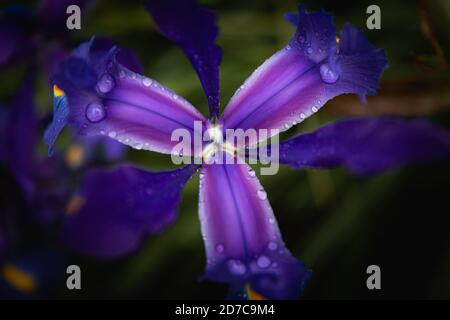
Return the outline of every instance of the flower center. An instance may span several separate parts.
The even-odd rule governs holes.
[[[236,148],[231,144],[224,140],[223,132],[221,126],[218,124],[214,124],[210,127],[209,127],[205,133],[205,140],[209,142],[204,147],[202,153],[202,157],[203,161],[207,163],[211,163],[212,158],[219,155],[223,152],[228,153],[233,156],[236,156],[237,152]]]

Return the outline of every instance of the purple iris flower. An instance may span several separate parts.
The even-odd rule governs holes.
[[[215,43],[218,32],[212,12],[198,5],[194,0],[166,1],[148,0],[146,4],[161,32],[184,51],[200,78],[209,105],[210,119],[206,119],[186,100],[154,80],[130,71],[117,61],[118,48],[114,47],[104,51],[92,50],[95,40],[80,45],[69,58],[60,64],[54,80],[68,98],[68,111],[64,117],[55,110],[54,121],[62,120],[61,125],[70,124],[80,135],[109,137],[134,148],[170,154],[178,141],[170,140],[173,130],[183,128],[194,136],[198,134],[193,122],[200,121],[204,128],[219,128],[219,136],[226,129],[273,129],[285,131],[317,112],[327,101],[340,94],[355,94],[364,100],[367,95],[374,95],[381,75],[388,63],[384,51],[374,49],[359,30],[346,24],[337,38],[331,15],[323,11],[309,13],[300,5],[298,15],[287,15],[297,26],[295,34],[286,46],[271,57],[250,76],[235,94],[219,116],[219,66],[222,51]],[[230,284],[232,298],[244,293],[250,298],[285,299],[296,298],[304,287],[311,273],[285,246],[265,192],[254,172],[248,164],[204,164],[200,165],[187,165],[175,170],[162,172],[147,172],[129,165],[116,167],[113,171],[98,169],[82,180],[79,189],[79,205],[64,227],[66,240],[79,250],[91,255],[109,251],[110,256],[126,253],[135,248],[146,234],[160,232],[174,221],[183,186],[196,171],[200,169],[199,216],[207,257],[206,272],[202,278]],[[315,132],[295,137],[281,144],[279,161],[297,168],[310,167],[321,168],[342,165],[357,173],[373,173],[413,161],[430,159],[448,154],[450,150],[450,138],[448,133],[423,122],[410,122],[395,118],[358,118],[330,124]],[[187,145],[187,156],[197,155]],[[98,224],[98,220],[108,221],[107,225]],[[103,181],[103,188],[98,188],[98,181]],[[259,142],[256,136],[249,144]]]

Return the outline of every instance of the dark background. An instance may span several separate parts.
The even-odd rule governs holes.
[[[286,243],[293,254],[313,270],[313,275],[301,298],[306,299],[436,299],[450,299],[450,164],[447,160],[395,169],[372,178],[355,178],[342,169],[298,171],[283,167],[276,176],[262,176],[261,180],[267,192]],[[369,97],[367,105],[361,105],[355,96],[342,96],[330,101],[318,114],[286,133],[283,137],[310,130],[330,121],[355,115],[381,115],[388,114],[424,118],[450,129],[450,75],[449,71],[450,43],[449,38],[450,2],[446,0],[421,1],[303,1],[309,11],[322,7],[333,13],[338,30],[346,21],[359,26],[375,46],[386,49],[390,66],[383,76],[379,93],[376,97]],[[70,291],[65,288],[65,274],[58,277],[40,297],[57,298],[223,299],[228,286],[215,283],[196,281],[204,271],[205,259],[197,215],[198,176],[187,184],[177,222],[161,235],[147,238],[138,251],[124,258],[107,261],[84,257],[68,249],[57,240],[58,225],[42,226],[24,218],[15,226],[22,235],[20,244],[14,247],[13,257],[25,254],[31,247],[42,246],[59,252],[67,265],[78,264],[82,271],[82,291]],[[140,1],[95,1],[82,20],[82,30],[68,32],[67,42],[71,48],[95,35],[109,36],[118,42],[119,46],[135,50],[145,67],[145,74],[179,93],[206,114],[207,106],[200,83],[188,61],[178,48],[159,34]],[[221,69],[221,106],[225,106],[231,96],[249,74],[267,58],[286,44],[294,30],[282,17],[283,12],[296,10],[296,1],[243,0],[237,1],[202,1],[217,12],[220,29],[219,43],[223,50]],[[17,92],[21,80],[32,60],[1,71],[0,98],[2,103],[8,103]],[[18,217],[32,208],[24,207],[17,188],[6,166],[2,165],[0,171],[1,203],[14,202]],[[129,149],[127,161],[152,169],[170,168],[170,157]],[[42,72],[35,98],[42,117],[51,111],[51,91]],[[382,30],[367,30],[365,23],[367,18],[366,9],[369,4],[379,4],[382,12]],[[366,286],[366,268],[373,263],[381,267],[381,290],[369,291]],[[71,141],[66,133],[57,143],[59,150],[66,150]],[[24,2],[27,6],[35,7],[36,1]],[[74,184],[81,173],[73,172]],[[39,153],[45,154],[42,141]],[[2,1],[6,5],[14,2]]]

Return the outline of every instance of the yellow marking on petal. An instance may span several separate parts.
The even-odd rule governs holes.
[[[268,300],[265,297],[258,293],[253,290],[249,284],[247,284],[246,287],[247,294],[248,300]]]
[[[55,83],[53,86],[53,93],[55,97],[57,97],[65,95],[64,91],[59,88]]]
[[[69,215],[75,214],[85,205],[86,199],[79,195],[75,195],[71,197],[67,203],[65,212]]]
[[[74,144],[70,146],[66,152],[65,157],[66,163],[72,168],[76,168],[80,166],[84,160],[85,152],[84,148],[80,145],[76,144]]]
[[[340,41],[340,37],[336,36],[335,40],[336,38],[336,42],[338,45]]]
[[[6,263],[2,269],[2,273],[5,280],[13,287],[20,292],[24,294],[29,294],[33,292],[37,289],[37,282],[34,277],[30,274],[11,264]]]

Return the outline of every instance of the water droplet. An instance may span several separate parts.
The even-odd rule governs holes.
[[[137,143],[134,147],[135,149],[140,150],[143,148],[143,144],[139,143]]]
[[[291,50],[291,46],[289,45],[288,45],[284,48],[288,51]]]
[[[275,223],[275,219],[273,218],[269,218],[269,222],[270,224],[274,224]]]
[[[315,112],[314,113],[318,111],[318,108],[314,106],[314,108],[313,106],[311,110],[313,111],[311,112]]]
[[[179,98],[177,94],[173,94],[173,96],[172,96],[174,100],[177,100]]]
[[[313,49],[310,47],[307,48],[307,53],[310,54],[314,53],[313,52]]]
[[[278,246],[278,244],[276,242],[272,241],[270,241],[268,245],[268,249],[272,251],[273,251],[277,250]]]
[[[268,199],[267,198],[267,193],[263,190],[258,190],[257,193],[258,198],[262,200]]]
[[[88,120],[93,123],[96,123],[102,121],[106,116],[106,112],[104,106],[99,102],[96,101],[89,103],[86,108],[85,115]]]
[[[221,254],[223,253],[225,249],[224,245],[220,244],[217,244],[216,248],[216,252],[220,254]]]
[[[108,133],[108,136],[112,138],[113,138],[117,137],[117,133],[114,131],[112,131]]]
[[[285,125],[284,123],[284,128],[287,129],[289,129],[290,126],[287,122]]]
[[[147,87],[151,86],[153,82],[150,78],[144,77],[142,81],[143,85]]]
[[[249,173],[249,176],[254,177],[256,176],[256,174],[254,170],[252,169],[250,169],[248,173]]]
[[[261,255],[257,260],[257,265],[259,268],[264,269],[269,267],[271,263],[271,261],[267,256],[263,255]]]
[[[339,74],[332,69],[328,63],[326,63],[320,66],[320,72],[322,80],[326,83],[331,84],[336,82],[339,78]]]
[[[126,77],[126,72],[124,70],[120,70],[119,72],[119,76],[122,80],[123,79]]]
[[[115,81],[113,77],[109,74],[105,73],[100,78],[97,83],[97,90],[101,93],[105,93],[103,94],[110,92],[115,86]]]
[[[235,274],[236,275],[242,275],[246,273],[247,271],[247,267],[241,261],[237,260],[229,260],[228,263],[228,267],[231,273]]]

